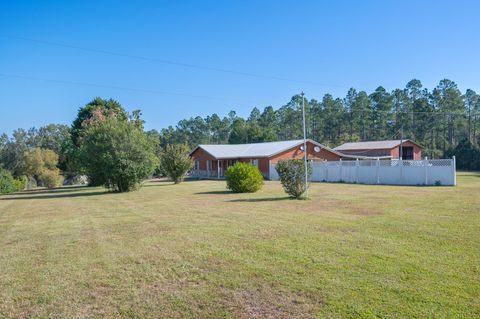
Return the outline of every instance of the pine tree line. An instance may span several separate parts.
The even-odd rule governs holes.
[[[463,95],[454,81],[444,79],[431,91],[423,87],[419,80],[414,79],[407,83],[406,87],[388,92],[382,85],[370,94],[351,88],[343,99],[327,94],[320,100],[307,99],[305,103],[307,122],[307,136],[323,144],[333,147],[349,141],[360,141],[398,139],[403,131],[403,137],[414,140],[424,147],[423,155],[432,158],[449,157],[461,141],[468,142],[471,148],[478,147],[480,134],[480,95],[469,88]],[[162,146],[177,143],[185,143],[192,147],[204,143],[218,144],[223,143],[246,143],[296,139],[303,138],[302,124],[301,95],[295,95],[289,102],[277,109],[270,106],[265,107],[263,112],[254,107],[248,118],[242,118],[233,111],[223,118],[216,114],[203,118],[199,116],[181,120],[176,126],[163,129],[159,133]]]

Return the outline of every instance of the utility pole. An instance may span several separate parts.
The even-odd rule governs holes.
[[[401,128],[401,135],[400,146],[400,150],[399,159],[403,159],[403,125]]]
[[[302,104],[303,124],[304,144],[303,149],[304,147],[304,155],[305,175],[305,184],[306,198],[308,198],[308,170],[307,151],[307,147],[306,132],[306,128],[305,109],[305,103],[304,92],[302,91],[300,95],[301,95],[302,99]]]

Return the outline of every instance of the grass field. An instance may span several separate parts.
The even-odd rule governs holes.
[[[220,181],[193,181],[175,185],[165,182],[150,182],[137,192],[122,194],[107,193],[103,188],[63,188],[50,191],[42,190],[0,197],[0,318],[150,318],[171,317],[307,318],[469,318],[480,317],[480,174],[458,173],[458,187],[398,187],[315,183],[311,189],[311,201],[287,200],[278,182],[267,182],[260,192],[253,194],[232,194],[225,191],[225,183]]]

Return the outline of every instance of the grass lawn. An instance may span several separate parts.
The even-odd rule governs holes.
[[[41,190],[0,197],[0,318],[158,318],[162,317],[299,318],[480,318],[480,174],[458,173],[458,187],[407,187],[314,183],[311,188],[311,201],[287,200],[279,182],[267,182],[262,190],[254,194],[230,194],[222,181],[193,181],[175,185],[165,182],[150,182],[137,192],[122,194],[107,193],[103,188],[62,188],[50,191]]]

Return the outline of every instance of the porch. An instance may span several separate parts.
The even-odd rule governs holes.
[[[206,169],[202,169],[199,161],[197,159],[195,162],[194,168],[190,171],[189,176],[199,178],[222,179],[225,177],[225,173],[228,168],[229,167],[235,164],[239,160],[232,160],[206,160]]]

